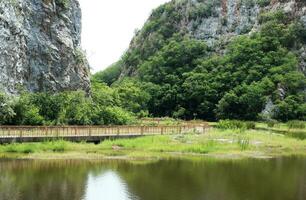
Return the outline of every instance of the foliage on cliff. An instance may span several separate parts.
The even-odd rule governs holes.
[[[295,50],[306,44],[306,28],[298,21],[288,17],[284,12],[279,10],[272,12],[263,13],[259,17],[260,26],[259,30],[250,34],[234,37],[224,48],[224,54],[217,51],[218,46],[207,47],[204,41],[195,39],[189,35],[182,32],[177,33],[176,27],[172,27],[173,23],[169,22],[169,27],[165,26],[165,20],[175,20],[181,17],[178,13],[172,13],[172,4],[167,4],[153,12],[151,19],[138,34],[147,35],[151,40],[150,44],[143,43],[139,46],[132,47],[120,62],[128,62],[132,66],[137,65],[137,75],[133,78],[140,82],[141,87],[151,95],[148,104],[149,113],[154,116],[169,116],[187,119],[198,118],[210,120],[228,118],[232,119],[255,120],[262,118],[269,117],[285,121],[295,119],[306,120],[306,77],[298,67],[298,58]],[[262,111],[266,109],[271,110],[268,117]],[[159,13],[165,13],[164,8],[170,16],[160,16]],[[273,102],[270,108],[266,108],[269,101]],[[157,44],[153,43],[156,38]]]

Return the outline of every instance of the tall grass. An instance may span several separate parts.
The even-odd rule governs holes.
[[[30,144],[18,144],[14,143],[12,144],[6,145],[2,147],[2,151],[4,152],[11,153],[26,153],[26,154],[30,153],[34,153],[36,151],[36,147]]]
[[[286,135],[290,137],[295,138],[302,140],[305,140],[306,138],[306,132],[288,132]]]
[[[181,151],[184,152],[189,153],[206,154],[212,152],[213,152],[217,149],[218,145],[216,141],[212,139],[207,139],[209,140],[199,141],[198,143],[190,145],[186,145],[182,146]]]
[[[56,141],[48,141],[40,143],[15,143],[3,145],[0,146],[0,152],[13,153],[22,153],[26,154],[38,152],[63,152],[67,150],[69,142],[67,142],[63,140],[60,140]]]
[[[294,120],[293,121],[289,121],[285,124],[287,125],[289,129],[305,129],[306,127],[306,122],[302,121]]]
[[[43,143],[44,147],[45,145],[45,149],[46,151],[61,152],[65,152],[63,151],[67,150],[68,144],[69,143],[63,140],[59,140],[57,141],[51,141]]]
[[[111,148],[114,146],[118,146],[123,148],[130,149],[136,148],[137,149],[153,147],[158,147],[162,145],[163,146],[167,144],[171,141],[169,136],[162,136],[158,135],[160,136],[147,136],[135,138],[128,139],[108,140],[103,141],[100,145],[103,149],[107,148]]]
[[[239,136],[237,140],[237,143],[241,150],[244,151],[248,149],[250,144],[250,141],[248,137],[243,137]]]
[[[242,130],[251,129],[255,129],[256,125],[256,123],[254,122],[247,122],[236,120],[220,120],[217,125],[217,128],[226,130],[227,129],[238,129]]]

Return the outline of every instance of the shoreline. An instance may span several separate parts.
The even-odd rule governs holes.
[[[171,159],[194,160],[203,160],[207,159],[222,160],[230,160],[253,159],[260,159],[258,160],[265,159],[271,159],[287,157],[306,157],[306,153],[298,153],[290,154],[286,153],[269,155],[267,154],[244,154],[246,153],[241,154],[237,153],[235,154],[231,153],[225,154],[195,154],[175,152],[167,153],[156,155],[152,154],[148,156],[135,156],[133,157],[125,155],[121,156],[110,156],[102,154],[96,154],[98,153],[92,154],[71,152],[59,153],[52,153],[48,152],[46,153],[24,154],[0,154],[0,160],[29,160],[45,161],[54,160],[52,161],[61,160],[72,160],[95,161],[154,161]]]
[[[278,134],[268,130],[246,130],[242,132],[239,130],[222,130],[214,128],[206,134],[197,134],[193,133],[187,134],[147,136],[129,139],[106,140],[97,145],[82,142],[80,143],[67,142],[62,140],[36,143],[27,143],[0,145],[0,159],[18,159],[41,160],[61,160],[65,159],[70,160],[119,160],[140,161],[168,159],[174,158],[177,159],[204,159],[208,158],[221,159],[266,159],[290,156],[306,156],[306,140],[295,138],[288,135]]]

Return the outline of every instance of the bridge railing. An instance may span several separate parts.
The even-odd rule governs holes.
[[[175,134],[193,132],[204,133],[210,127],[207,125],[182,125],[180,126],[0,126],[0,138],[8,138],[39,137],[43,137],[50,138],[55,137],[62,138],[66,137],[97,136],[109,136],[132,135],[140,135]]]

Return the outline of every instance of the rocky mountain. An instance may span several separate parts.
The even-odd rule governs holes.
[[[123,77],[137,74],[137,69],[140,64],[151,56],[161,48],[164,43],[175,34],[180,33],[188,35],[196,39],[202,40],[215,51],[222,52],[223,47],[235,36],[239,35],[248,34],[255,32],[260,28],[261,15],[268,12],[273,12],[281,9],[289,18],[299,21],[306,27],[306,0],[173,0],[155,9],[152,14],[142,29],[138,32],[131,42],[130,47],[123,61],[121,77]],[[300,59],[300,69],[306,73],[306,46],[304,45],[296,49]]]
[[[80,47],[81,21],[81,12],[78,0],[0,0],[0,89],[10,93],[15,93],[21,88],[25,88],[30,91],[54,91],[75,90],[80,89],[88,91],[90,87],[89,76],[89,68],[88,63],[84,54]]]
[[[112,86],[127,80],[135,80],[151,97],[148,103],[149,113],[153,116],[168,116],[187,119],[199,118],[208,120],[225,119],[240,119],[244,120],[271,119],[286,121],[295,119],[306,120],[306,0],[173,0],[155,9],[141,30],[137,31],[126,53],[122,56],[121,60],[102,72],[95,74],[94,79]]]

